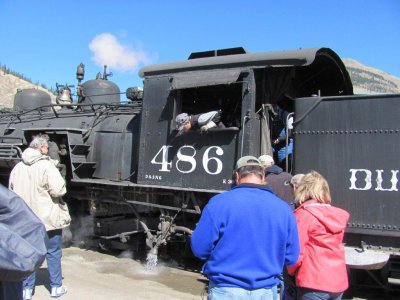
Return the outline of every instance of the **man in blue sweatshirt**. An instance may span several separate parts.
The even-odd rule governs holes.
[[[294,264],[297,260],[299,255],[299,242],[296,221],[291,208],[264,185],[264,170],[257,158],[252,156],[244,156],[238,160],[233,174],[237,185],[229,191],[217,195],[210,199],[204,210],[191,238],[191,245],[193,253],[199,258],[205,261],[202,272],[210,279],[208,300],[233,299],[272,299],[276,296],[277,286],[280,282],[279,278],[285,266]]]

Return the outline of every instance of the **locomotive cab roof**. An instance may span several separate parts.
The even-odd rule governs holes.
[[[348,95],[353,93],[353,89],[350,77],[343,63],[337,54],[332,50],[328,48],[315,48],[257,53],[248,53],[242,48],[224,49],[193,53],[190,55],[188,60],[147,66],[141,69],[139,73],[140,77],[146,77],[171,74],[174,78],[176,89],[183,88],[199,85],[204,81],[204,85],[221,84],[221,81],[232,80],[235,74],[222,76],[223,72],[219,71],[219,75],[210,77],[211,73],[206,71],[217,72],[222,69],[271,68],[286,68],[295,67],[301,74],[296,74],[307,80],[315,80],[329,82],[329,85],[336,89],[340,89],[342,94]],[[180,77],[177,73],[185,73],[185,75]]]

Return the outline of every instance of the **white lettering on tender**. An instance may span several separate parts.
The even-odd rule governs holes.
[[[350,185],[349,190],[369,190],[372,188],[373,182],[372,183],[373,171],[366,169],[350,169],[351,176],[350,177]],[[375,191],[398,191],[397,185],[398,181],[397,175],[399,172],[399,170],[391,170],[391,177],[389,186],[392,186],[388,188],[383,188],[384,182],[384,170],[375,170],[376,174],[376,178],[375,180],[376,184]],[[362,180],[366,183],[357,185],[358,178],[362,183]]]

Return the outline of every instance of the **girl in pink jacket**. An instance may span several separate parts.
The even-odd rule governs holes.
[[[343,293],[348,287],[348,280],[345,259],[345,251],[342,243],[345,230],[349,217],[349,213],[342,209],[331,206],[331,198],[328,184],[322,175],[313,171],[304,176],[299,186],[295,191],[295,204],[298,206],[295,212],[298,225],[300,244],[300,255],[298,261],[292,266],[288,268],[288,274],[296,276],[297,295],[298,299],[328,299],[332,300],[341,299]]]

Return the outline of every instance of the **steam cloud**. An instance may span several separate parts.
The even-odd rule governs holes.
[[[98,35],[93,39],[89,45],[89,48],[94,54],[91,59],[98,65],[101,66],[106,65],[117,71],[125,72],[137,70],[139,65],[142,64],[147,63],[149,59],[146,54],[142,51],[135,50],[131,49],[127,46],[120,43],[115,36],[109,33],[103,33]]]

